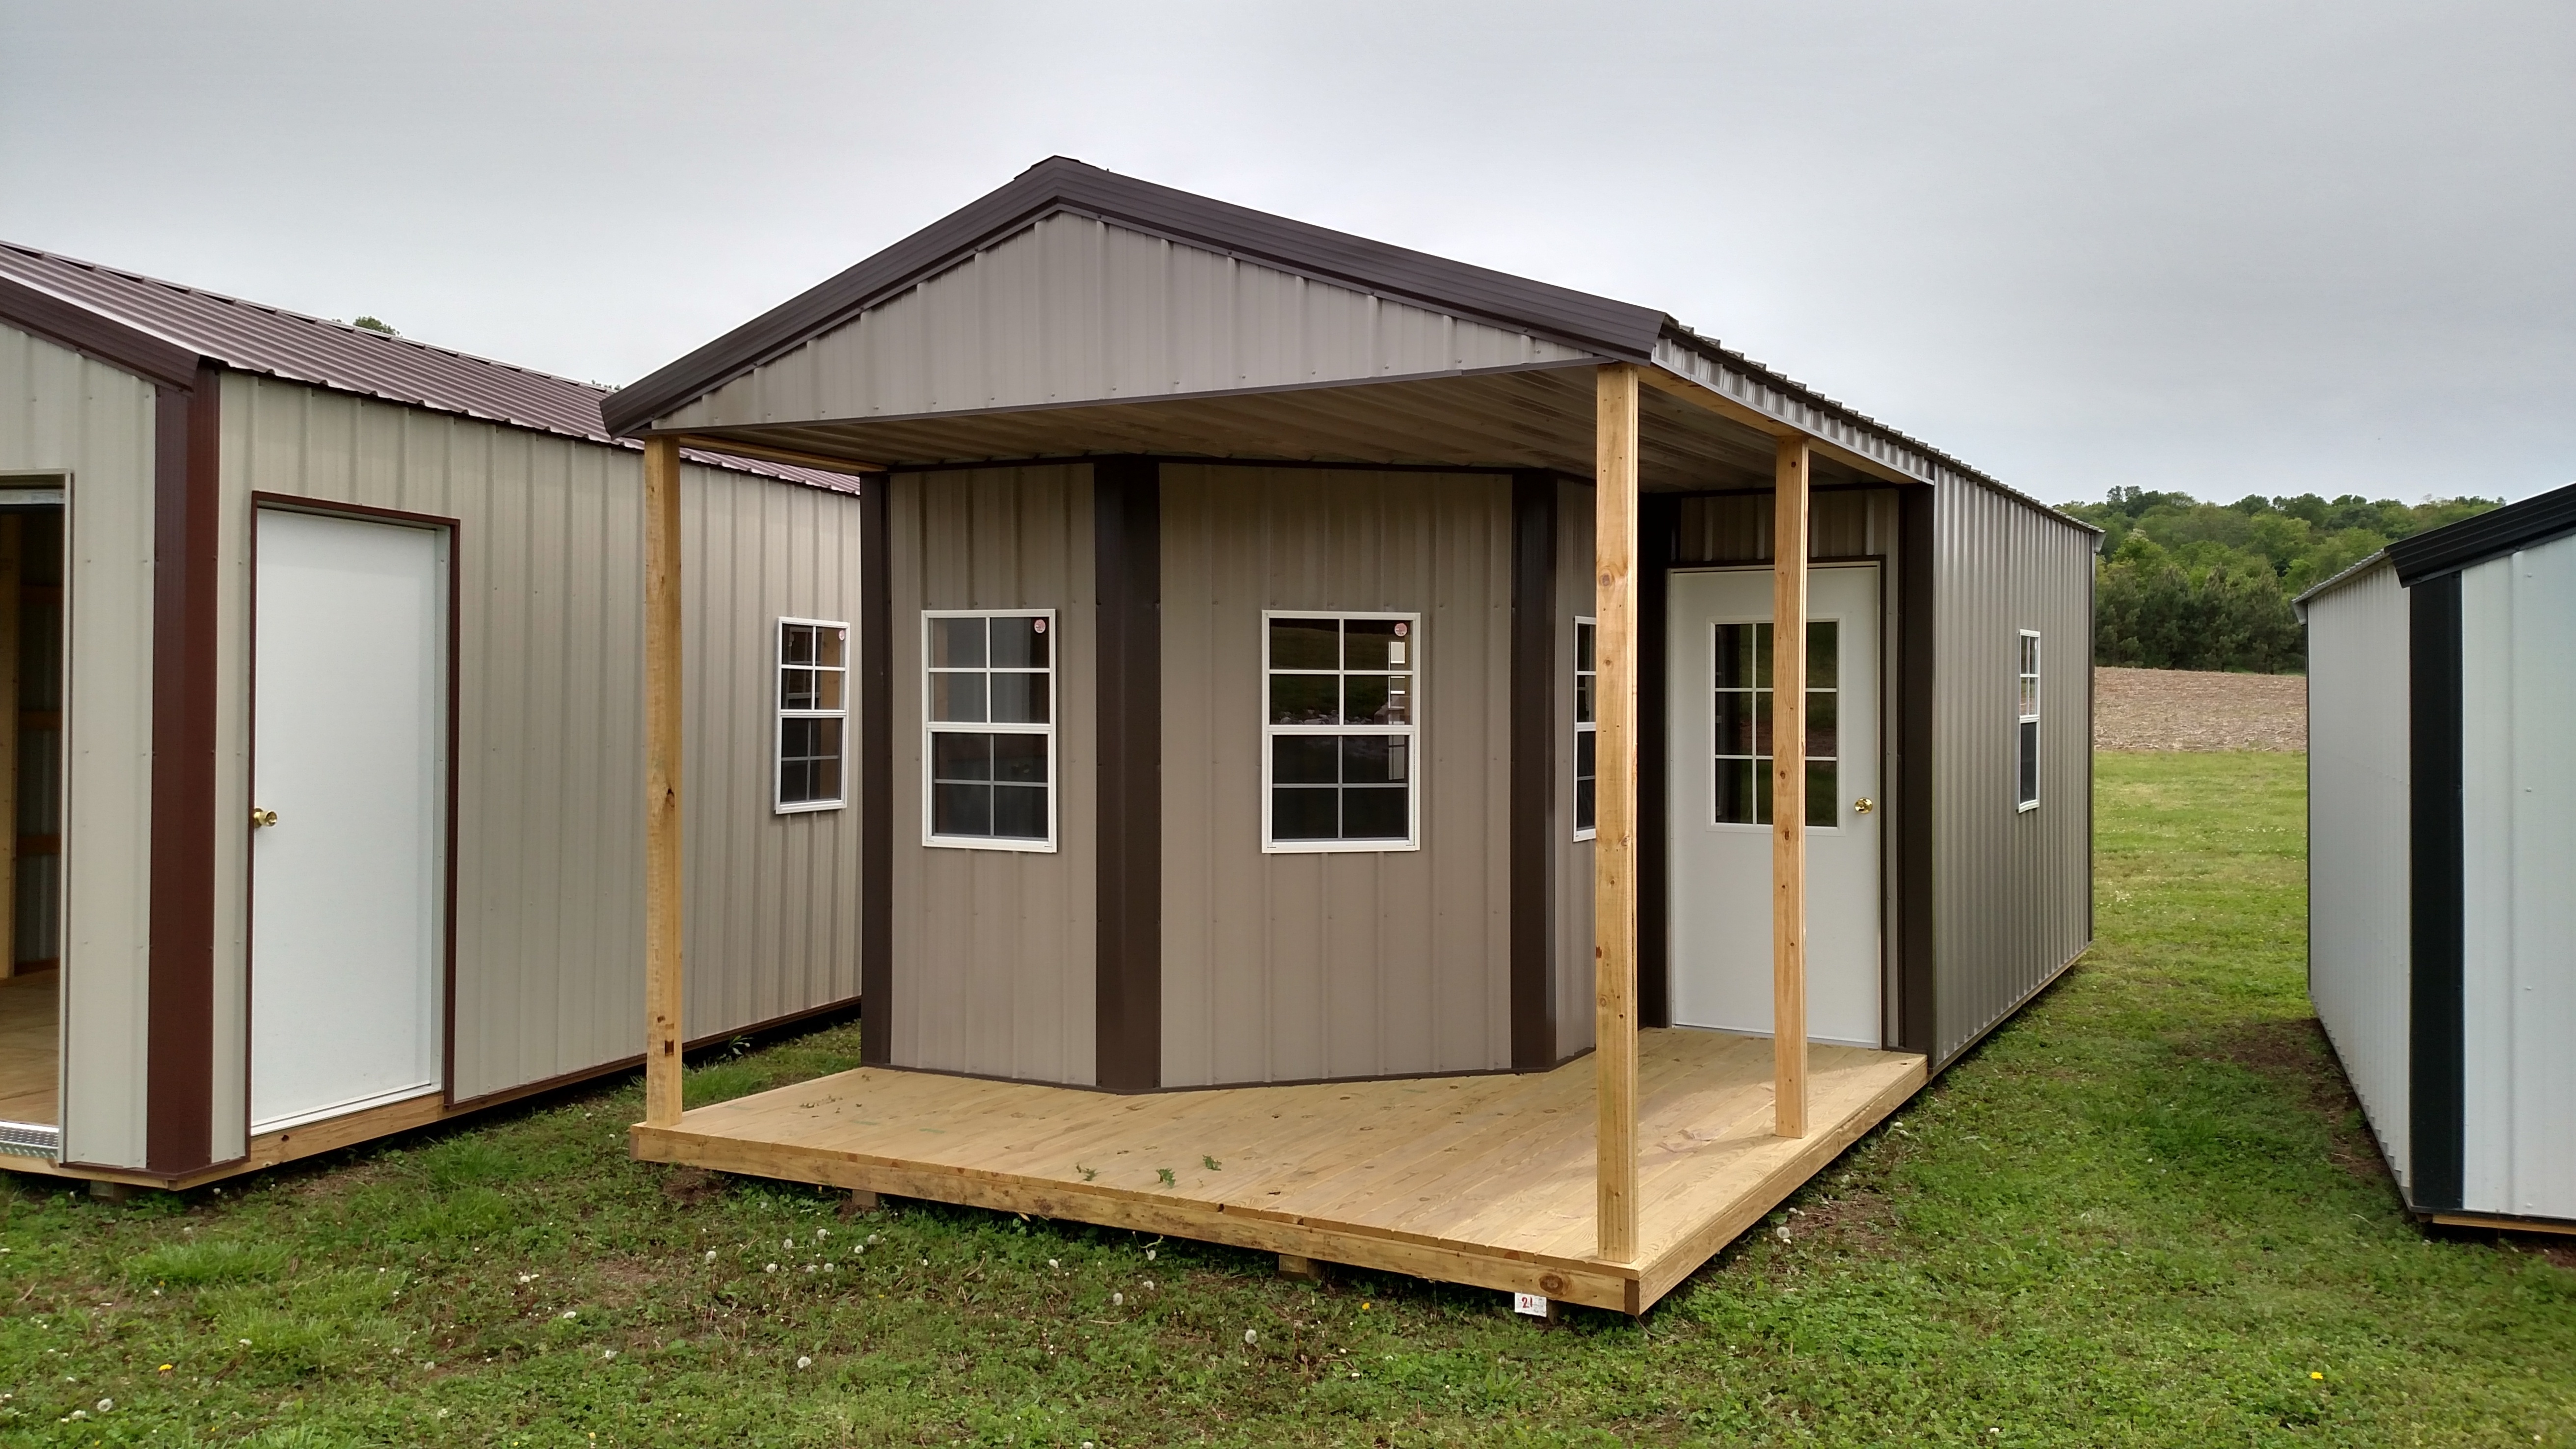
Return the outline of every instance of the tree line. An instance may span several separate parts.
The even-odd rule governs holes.
[[[2411,504],[2346,495],[2330,500],[2312,493],[2291,497],[2250,496],[2232,504],[2206,504],[2183,494],[2115,486],[2104,502],[2060,505],[2063,511],[2107,531],[2097,568],[2095,661],[2103,665],[2271,673],[2303,672],[2306,642],[2290,600],[2400,538],[2499,507],[2502,501],[2463,496]]]

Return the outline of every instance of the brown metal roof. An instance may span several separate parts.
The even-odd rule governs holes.
[[[624,448],[640,447],[607,431],[600,409],[607,390],[550,374],[0,241],[0,284],[0,313],[79,347],[103,320],[133,335],[124,347],[98,348],[112,364],[136,366],[167,382],[168,360],[188,354],[220,366],[405,405]],[[848,475],[688,449],[692,461],[838,491],[857,491],[858,481]]]

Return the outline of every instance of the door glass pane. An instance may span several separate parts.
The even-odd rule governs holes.
[[[1807,630],[1808,652],[1807,684],[1812,688],[1833,688],[1837,684],[1839,632],[1838,621],[1811,621]]]

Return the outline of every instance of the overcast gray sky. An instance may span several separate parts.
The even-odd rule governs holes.
[[[418,338],[585,379],[626,382],[1058,153],[1262,209],[1659,308],[1824,391],[2054,501],[2133,484],[2228,501],[2246,493],[2521,496],[2576,480],[2576,5],[2564,0],[2309,3],[1406,4],[550,4],[0,3],[0,237],[325,316],[379,315]]]

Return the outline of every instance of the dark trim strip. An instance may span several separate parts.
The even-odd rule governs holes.
[[[2410,588],[2410,854],[2411,864],[2410,1081],[2409,1206],[2420,1212],[2456,1210],[2464,1204],[2464,887],[2463,864],[2461,585],[2456,571]]]
[[[2386,548],[2401,585],[2411,588],[2432,576],[2465,568],[2522,549],[2533,547],[2576,531],[2576,485],[2570,485],[2435,530],[2394,541]]]
[[[192,389],[162,388],[156,402],[155,513],[147,988],[146,1165],[155,1173],[185,1173],[211,1163],[216,839],[216,620],[219,561],[219,376],[209,367],[198,370]]]
[[[1143,457],[1111,457],[1093,462],[1098,724],[1095,1011],[1095,1077],[1101,1088],[1126,1092],[1152,1091],[1160,1085],[1162,845],[1161,831],[1160,468]]]
[[[1545,471],[1522,471],[1512,476],[1511,607],[1509,684],[1508,933],[1511,1059],[1515,1072],[1545,1071],[1557,1064],[1558,1028],[1552,962],[1557,903],[1550,869],[1561,827],[1570,840],[1572,822],[1555,817],[1558,741],[1554,688],[1558,675],[1556,559],[1558,522],[1556,476]]]
[[[83,306],[8,278],[0,278],[0,320],[101,362],[135,374],[163,388],[183,393],[197,389],[200,358],[196,352],[166,341]]]
[[[1899,491],[1898,603],[1899,675],[1896,686],[1896,817],[1893,823],[1898,906],[1896,927],[1897,1047],[1933,1057],[1938,1049],[1934,726],[1936,697],[1935,530],[1938,489]]]
[[[1258,469],[1299,469],[1345,472],[1510,476],[1524,469],[1518,464],[1431,464],[1301,459],[1277,459],[1185,454],[1128,454],[1084,453],[945,462],[904,463],[891,472],[920,473],[1092,465],[1113,457],[1136,457],[1164,465]],[[719,435],[701,434],[712,441]],[[856,420],[873,423],[879,419]]]
[[[890,474],[864,479],[860,489],[860,599],[856,624],[858,665],[857,776],[860,815],[859,926],[863,1064],[891,1066],[891,1023],[894,968],[892,943],[893,755],[891,697]]]
[[[1669,583],[1678,545],[1679,499],[1674,495],[1647,494],[1640,497],[1638,760],[1638,1002],[1640,1026],[1658,1029],[1671,1026],[1670,874]]]

